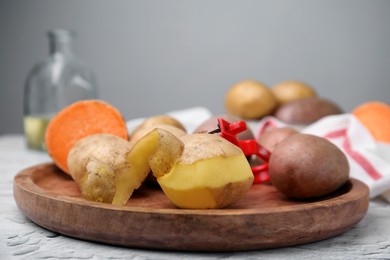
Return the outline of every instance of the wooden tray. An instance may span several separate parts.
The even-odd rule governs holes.
[[[251,250],[289,246],[322,240],[345,232],[363,218],[368,208],[368,189],[366,185],[354,178],[332,195],[317,200],[307,201],[294,201],[286,199],[271,185],[254,185],[245,197],[233,206],[226,209],[214,210],[187,210],[175,208],[158,188],[145,185],[133,194],[127,205],[123,207],[88,201],[82,198],[75,182],[52,164],[42,164],[24,170],[17,174],[14,180],[14,196],[18,206],[25,215],[40,226],[61,234],[82,239],[129,247],[171,250],[200,251],[228,251]]]

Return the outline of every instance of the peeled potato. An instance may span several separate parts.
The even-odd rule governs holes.
[[[184,144],[184,149],[181,155],[168,173],[157,176],[157,180],[167,197],[178,207],[192,209],[203,209],[224,208],[234,203],[243,197],[251,187],[253,182],[253,174],[244,154],[239,148],[218,135],[199,133],[184,136],[180,139]]]
[[[273,112],[277,105],[277,101],[269,88],[265,85],[257,81],[251,80],[246,80],[238,83],[231,87],[226,94],[225,99],[225,107],[228,114],[244,119],[258,119],[265,116],[269,115]]]
[[[281,105],[286,104],[292,101],[304,98],[312,97],[317,96],[317,95],[313,87],[312,87],[306,83],[299,81],[295,81],[291,80],[289,81],[284,81],[277,84],[272,87],[271,90],[276,99],[280,106]]]

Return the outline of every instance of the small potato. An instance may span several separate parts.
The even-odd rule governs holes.
[[[269,163],[269,173],[272,184],[283,194],[288,197],[294,199],[306,199],[320,197],[332,193],[346,183],[349,178],[349,164],[347,159],[343,152],[335,145],[326,139],[313,135],[297,133],[291,136],[280,143],[276,147],[271,156]]]
[[[342,110],[334,103],[326,99],[316,97],[300,99],[299,100],[293,101],[281,106],[275,111],[274,116],[278,119],[284,122],[289,124],[302,125],[307,125],[313,123],[318,120],[326,116],[330,115],[341,114]]]
[[[312,87],[306,83],[299,81],[289,80],[291,81],[284,81],[275,85],[271,88],[271,90],[279,104],[280,105],[286,104],[293,101],[304,98],[312,97],[317,96],[316,92],[313,87]]]
[[[180,128],[177,127],[173,125],[165,124],[157,124],[155,125],[151,125],[140,128],[131,135],[130,140],[129,140],[131,144],[134,144],[144,136],[156,128],[164,129],[165,130],[169,132],[179,138],[187,134],[186,133],[186,132]]]
[[[276,128],[265,131],[262,135],[260,135],[258,139],[258,143],[267,149],[272,153],[275,148],[280,142],[294,134],[298,133],[298,131],[292,128],[288,127],[282,127],[280,128]]]
[[[147,118],[130,133],[130,138],[131,140],[132,136],[136,135],[138,131],[142,131],[145,127],[149,129],[154,126],[159,125],[169,125],[174,126],[186,132],[186,129],[184,125],[178,120],[168,115],[156,115]]]
[[[231,123],[233,123],[239,121],[240,119],[234,116],[228,115],[214,115],[199,125],[194,131],[194,133],[209,132],[218,128],[218,118],[222,118],[227,121]],[[238,134],[237,136],[239,140],[245,140],[254,139],[254,135],[251,129],[247,128],[246,130]]]
[[[263,117],[271,114],[275,109],[277,105],[277,101],[269,88],[265,85],[257,81],[251,80],[246,80],[238,83],[231,87],[228,91],[225,96],[225,107],[228,114],[236,116],[243,119],[259,119]]]

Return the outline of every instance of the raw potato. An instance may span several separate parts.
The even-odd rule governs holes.
[[[318,96],[317,95],[313,87],[303,82],[299,81],[295,81],[291,80],[292,81],[284,81],[275,85],[271,88],[271,90],[279,104],[280,105],[286,104],[293,101],[305,98]]]
[[[68,166],[71,176],[78,184],[83,197],[88,200],[114,204],[115,205],[125,205],[135,189],[137,189],[145,179],[150,171],[149,160],[153,160],[154,165],[158,165],[156,171],[156,175],[161,175],[170,169],[183,150],[183,143],[173,135],[162,129],[154,129],[133,145],[125,140],[115,136],[107,134],[99,134],[87,136],[76,143],[68,154]],[[158,160],[154,159],[157,155]]]
[[[162,124],[158,124],[156,125],[152,125],[141,127],[135,132],[131,135],[130,142],[132,144],[136,143],[137,141],[147,134],[152,131],[156,128],[163,129],[169,132],[175,136],[179,138],[185,135],[187,133],[180,128],[179,128],[173,125]],[[150,172],[147,177],[146,181],[150,183],[154,184],[158,183],[154,175]]]
[[[184,144],[184,149],[182,154],[169,173],[162,176],[158,176],[157,180],[167,197],[178,207],[192,209],[201,209],[224,208],[236,202],[245,195],[252,185],[254,177],[250,167],[241,149],[217,135],[201,133],[183,136],[181,139]]]
[[[266,131],[261,135],[260,135],[258,139],[258,143],[267,149],[271,152],[273,152],[275,148],[280,142],[294,134],[299,133],[298,131],[292,128],[288,127],[282,127],[280,128],[274,128]]]
[[[186,133],[186,132],[180,128],[177,127],[173,125],[163,124],[159,124],[155,125],[145,126],[141,128],[140,128],[135,132],[131,135],[130,139],[130,143],[134,144],[144,136],[153,130],[157,128],[166,130],[167,131],[179,138],[187,134]]]
[[[169,125],[174,126],[186,132],[186,129],[182,123],[176,119],[168,115],[156,115],[147,118],[138,126],[132,131],[130,135],[130,140],[134,134],[135,135],[137,134],[136,133],[144,128],[149,128],[149,129],[154,126],[161,125]]]
[[[346,183],[349,178],[349,166],[347,158],[341,150],[335,145],[326,139],[312,135],[299,133],[290,136],[280,143],[276,147],[271,156],[269,163],[269,173],[272,184],[282,193],[286,196],[293,199],[305,199],[314,198],[330,194]]]
[[[302,125],[307,125],[313,123],[318,120],[326,116],[340,114],[342,113],[342,110],[334,103],[326,99],[317,97],[311,97],[313,98],[298,99],[300,100],[293,101],[281,106],[275,111],[274,116],[278,119],[284,122],[289,124]]]
[[[214,115],[199,125],[194,131],[194,133],[196,133],[209,132],[218,128],[218,118],[222,118],[230,123],[233,123],[239,121],[240,119],[234,116],[228,115]],[[246,130],[238,134],[237,137],[240,140],[245,140],[254,139],[254,135],[251,129],[247,128]]]
[[[278,104],[273,94],[269,88],[263,84],[259,82],[252,80],[245,80],[247,81],[242,81],[231,87],[226,94],[225,99],[225,107],[228,114],[244,119],[259,119],[263,117],[272,114]]]

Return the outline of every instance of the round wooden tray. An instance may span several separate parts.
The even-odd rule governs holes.
[[[172,205],[159,188],[145,185],[135,192],[127,204],[123,207],[83,200],[75,182],[67,175],[52,164],[42,164],[24,170],[17,174],[14,180],[14,197],[19,208],[26,216],[39,225],[52,231],[72,237],[128,247],[173,250],[198,251],[228,251],[251,250],[289,246],[321,240],[341,234],[361,220],[367,212],[369,199],[367,186],[359,181],[352,179],[335,193],[321,199],[308,201],[293,201],[285,198],[271,185],[254,185],[244,198],[229,208],[216,210],[191,210],[179,209]]]

